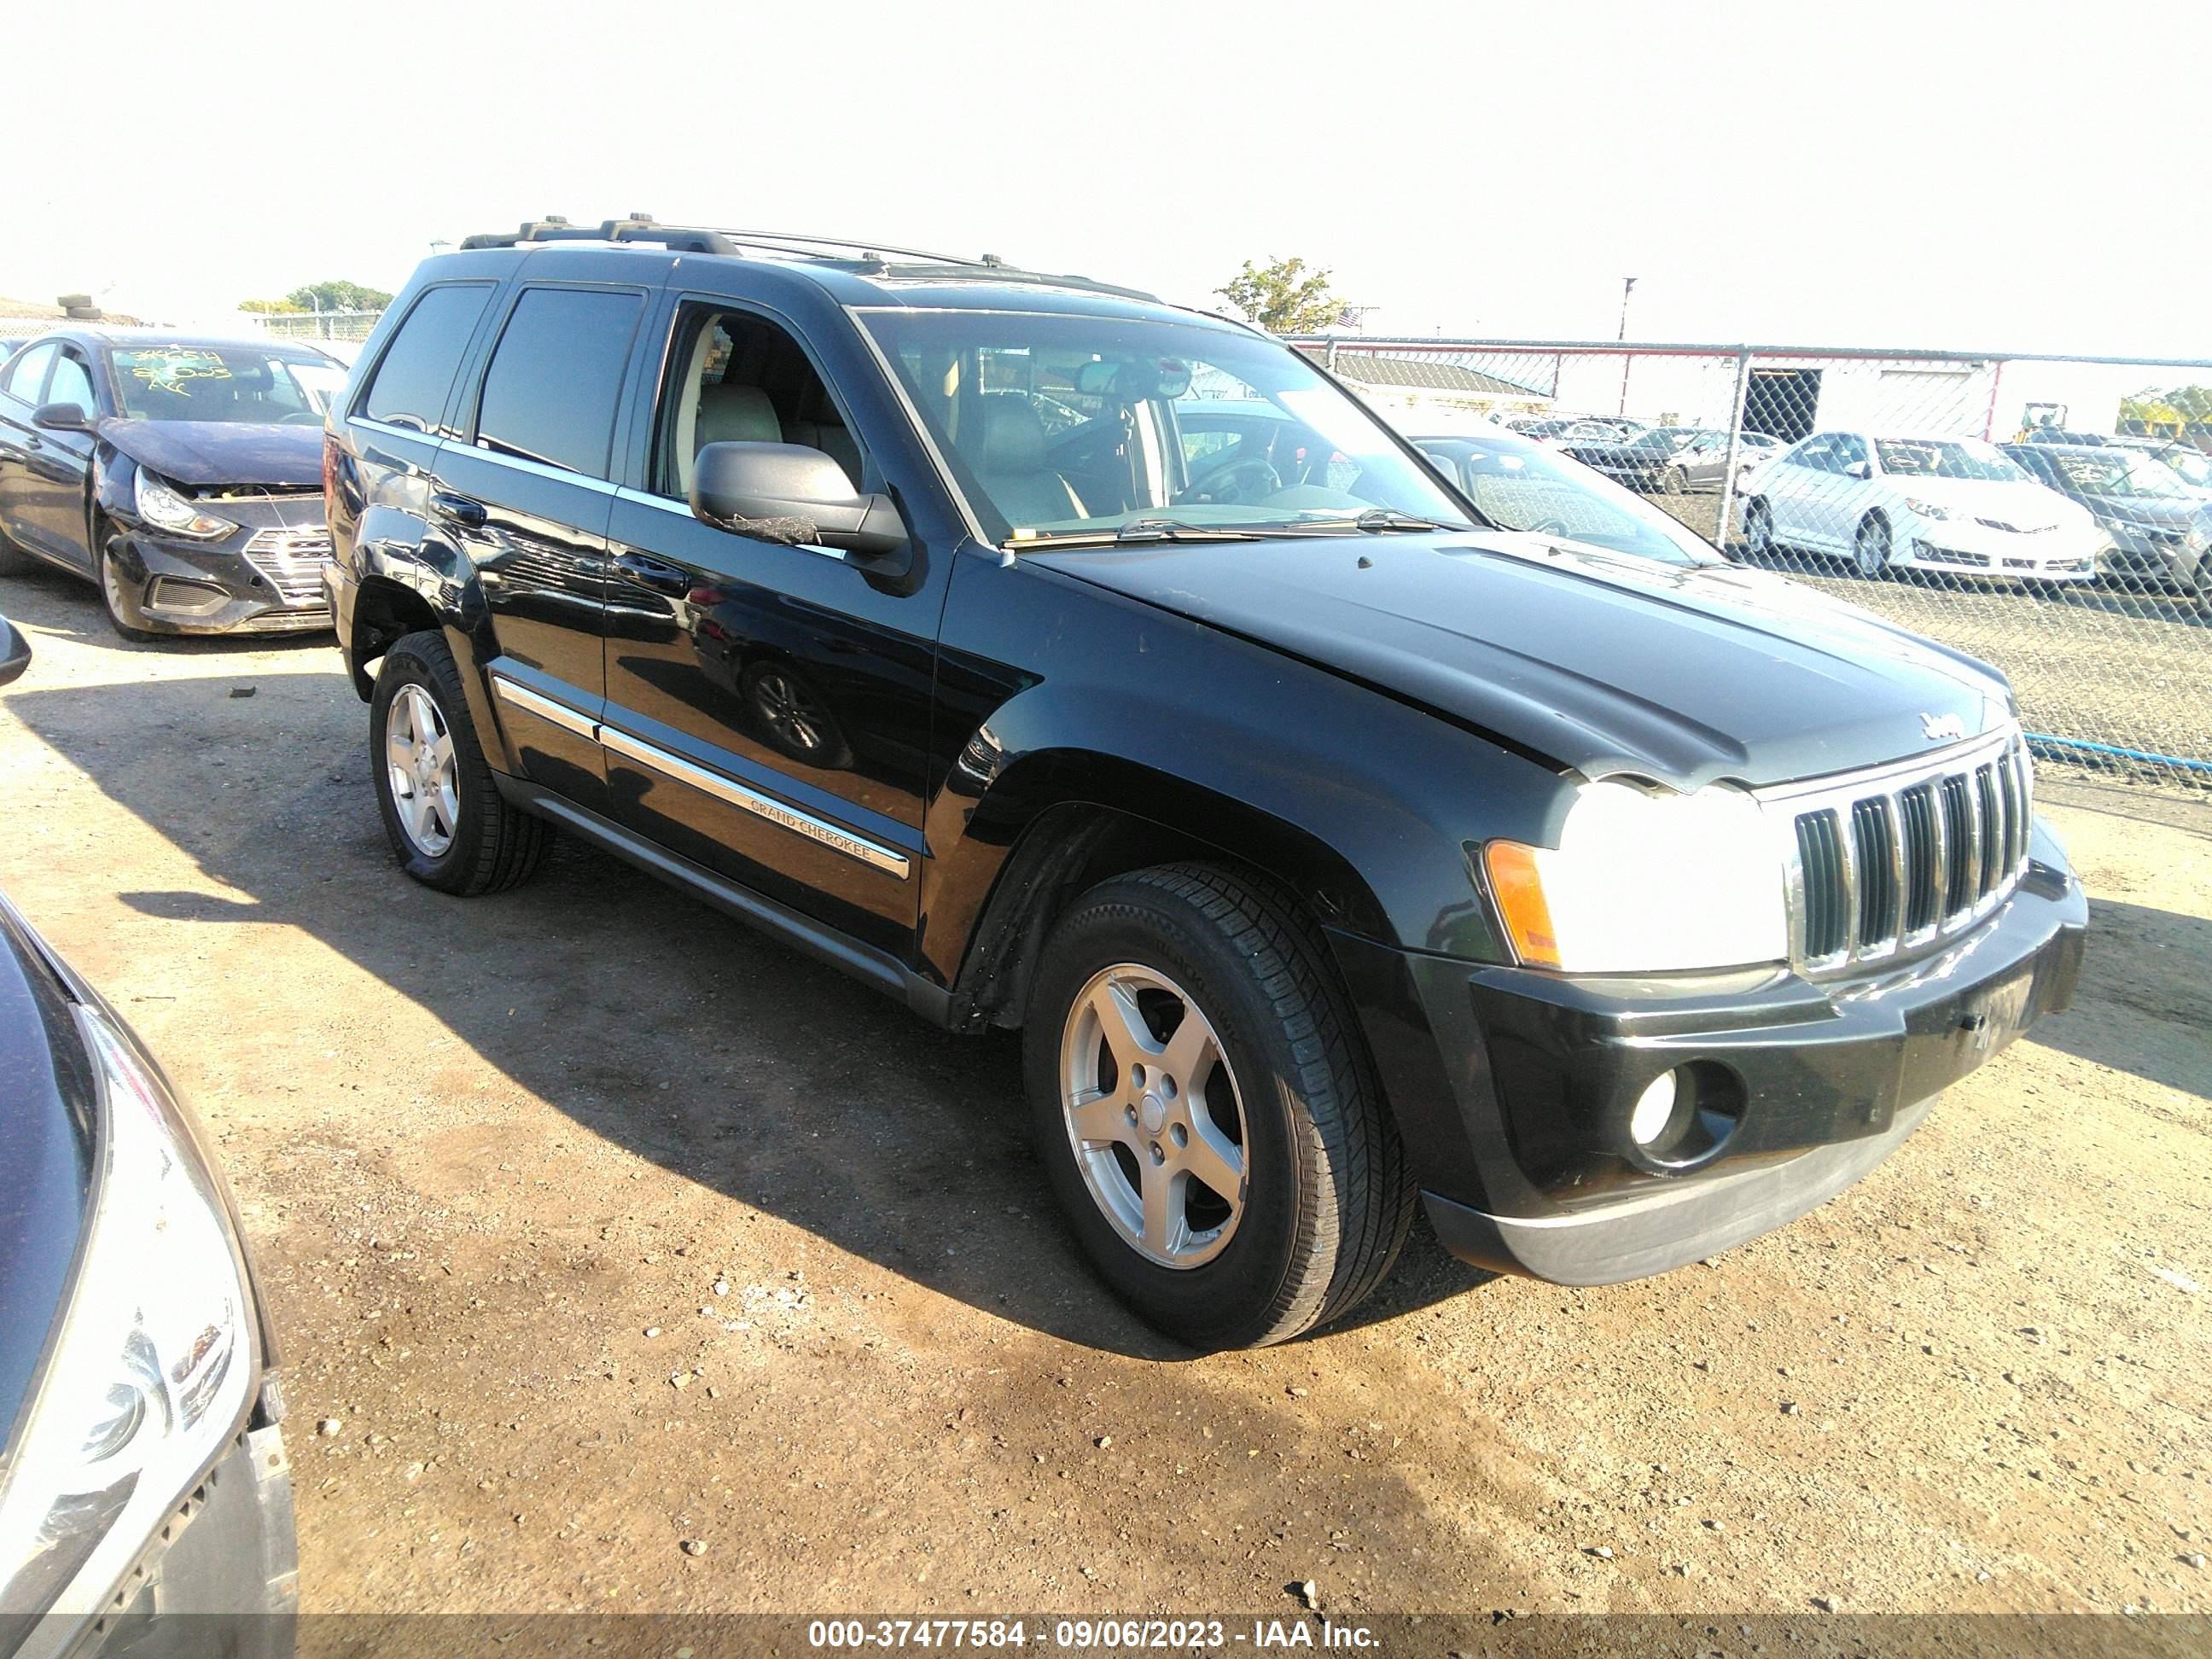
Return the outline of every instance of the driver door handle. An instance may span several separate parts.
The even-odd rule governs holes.
[[[691,571],[653,556],[632,551],[618,555],[612,562],[623,574],[641,586],[659,592],[680,597],[690,591],[696,580]]]
[[[487,523],[488,512],[484,503],[462,495],[443,491],[432,494],[429,502],[432,510],[440,516],[467,528],[481,528]]]

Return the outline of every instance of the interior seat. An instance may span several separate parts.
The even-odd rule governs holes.
[[[710,443],[727,441],[784,442],[781,422],[766,392],[752,386],[712,383],[700,388],[693,453]]]
[[[838,462],[858,490],[862,470],[860,447],[843,423],[794,421],[785,424],[784,441],[823,450]]]
[[[1045,463],[1045,431],[1041,419],[1025,398],[994,394],[982,398],[982,441],[968,457],[978,483],[1001,514],[1018,528],[1088,517],[1089,513],[1068,481]]]

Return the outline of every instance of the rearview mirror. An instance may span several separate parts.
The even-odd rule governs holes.
[[[1865,460],[1858,460],[1850,463],[1845,469],[1846,475],[1856,480],[1869,480],[1872,475],[1870,464]]]
[[[842,465],[824,452],[805,446],[751,441],[710,443],[697,453],[690,500],[694,514],[704,522],[736,533],[793,544],[817,544],[876,557],[894,553],[907,544],[908,532],[895,506],[884,495],[857,494]]]
[[[31,416],[33,427],[47,430],[89,433],[94,424],[80,404],[64,402],[43,404],[35,409]]]
[[[31,647],[27,639],[4,618],[0,618],[0,686],[11,684],[23,674],[31,661]]]
[[[1084,394],[1113,398],[1123,402],[1137,402],[1152,398],[1176,399],[1188,394],[1194,374],[1188,362],[1176,358],[1162,357],[1107,362],[1091,362],[1082,366],[1076,377],[1076,389]]]

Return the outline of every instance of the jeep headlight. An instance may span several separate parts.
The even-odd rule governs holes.
[[[228,535],[239,527],[232,521],[204,513],[143,465],[136,469],[134,489],[135,505],[139,516],[149,524],[169,533],[198,539],[208,539]]]
[[[244,1419],[258,1378],[252,1296],[217,1182],[202,1161],[174,1104],[100,1012],[80,1005],[76,1019],[98,1073],[105,1129],[92,1218],[56,1337],[0,1483],[0,1628],[19,1616],[92,1614],[174,1507],[222,1452]],[[37,1341],[39,1333],[11,1332],[5,1340]]]
[[[1739,788],[1713,785],[1689,795],[1605,781],[1578,787],[1554,848],[1493,840],[1483,851],[1490,890],[1516,957],[1522,964],[1575,973],[1619,974],[1720,969],[1783,961],[1788,951],[1784,873],[1775,840],[1756,800]]]

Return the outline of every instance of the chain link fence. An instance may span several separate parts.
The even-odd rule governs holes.
[[[258,313],[248,313],[260,331],[273,338],[323,343],[342,343],[357,344],[365,341],[383,313],[380,310]]]
[[[1741,561],[1794,576],[1996,665],[2010,677],[2039,758],[2199,793],[2212,791],[2212,362],[2062,358],[2047,356],[1579,342],[1389,341],[1354,336],[1297,340],[1409,437],[1462,435],[1503,425],[1634,490]]]

